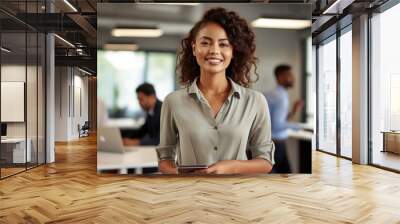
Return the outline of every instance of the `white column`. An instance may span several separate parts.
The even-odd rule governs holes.
[[[46,34],[46,61],[47,65],[46,70],[46,87],[47,85],[46,92],[46,116],[47,114],[46,121],[46,163],[51,163],[55,161],[55,147],[54,143],[55,129],[55,51],[54,34]]]
[[[352,85],[352,96],[353,94],[352,107],[352,159],[354,163],[361,164],[368,164],[368,38],[368,15],[363,15],[354,19],[352,25],[352,65],[353,74]]]
[[[55,162],[55,146],[54,142],[55,130],[55,44],[54,35],[50,33],[46,35],[46,163],[50,163]],[[50,1],[46,1],[46,12],[54,12],[54,6]]]
[[[71,78],[72,73],[71,70],[73,68],[62,66],[64,67],[58,66],[55,69],[55,81],[56,79],[55,98],[55,141],[68,141],[72,139],[70,132],[71,130],[71,122],[72,117],[71,106],[70,106],[72,98],[71,97],[71,89],[72,85]]]

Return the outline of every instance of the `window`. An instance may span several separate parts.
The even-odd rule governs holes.
[[[318,49],[318,119],[318,145],[318,149],[324,151],[332,153],[336,153],[336,40],[334,35],[327,42],[320,45]]]
[[[315,101],[316,97],[315,90],[315,78],[313,75],[313,64],[315,57],[315,49],[311,49],[311,43],[312,41],[310,36],[308,39],[307,37],[306,52],[307,61],[306,68],[306,100],[307,98],[306,105],[306,122],[310,124],[314,124],[315,106]]]
[[[155,85],[155,88],[157,92],[157,96],[162,100],[174,89],[174,85],[175,63],[175,55],[171,54],[161,53],[149,53],[148,70],[146,78],[146,81]]]
[[[344,31],[345,33],[340,36],[340,122],[341,120],[340,129],[340,139],[341,145],[340,149],[341,155],[350,158],[352,157],[352,36],[351,27],[348,27],[351,29]]]
[[[400,155],[392,152],[396,150],[400,148],[400,102],[399,98],[400,92],[400,65],[398,61],[398,52],[400,52],[400,30],[396,28],[400,19],[400,4],[399,4],[379,14],[374,15],[371,20],[372,36],[372,52],[371,56],[372,62],[371,85],[371,117],[372,157],[372,163],[378,165],[398,170],[400,170]],[[385,136],[390,138],[392,139],[385,139]]]
[[[132,118],[140,116],[142,111],[138,103],[135,91],[138,85],[144,82],[148,82],[154,85],[159,99],[163,100],[167,94],[173,91],[175,86],[175,53],[134,51],[136,52],[122,51],[98,51],[98,97],[106,105],[110,118]]]

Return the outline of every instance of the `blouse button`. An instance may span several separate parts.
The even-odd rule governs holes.
[[[215,150],[219,149],[215,146],[214,149]]]
[[[219,128],[216,126],[213,128],[216,130]]]

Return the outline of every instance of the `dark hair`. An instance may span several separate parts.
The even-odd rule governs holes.
[[[256,47],[255,44],[255,35],[247,23],[245,19],[241,18],[237,13],[219,7],[208,10],[204,15],[200,21],[198,21],[190,31],[187,37],[181,41],[181,50],[178,55],[178,60],[177,71],[180,71],[180,77],[179,81],[183,84],[188,85],[194,81],[196,77],[200,76],[200,68],[193,54],[192,44],[195,40],[197,34],[199,30],[209,23],[215,23],[221,26],[227,34],[229,42],[233,48],[233,57],[226,71],[227,76],[240,85],[248,87],[250,83],[258,80],[258,74],[256,71],[257,67],[256,63],[258,59],[254,55]],[[251,81],[250,72],[253,65],[256,79]]]
[[[277,66],[276,66],[274,70],[275,77],[277,80],[280,74],[289,70],[291,70],[291,66],[286,64],[281,64]]]
[[[148,96],[152,95],[156,95],[156,94],[155,90],[152,84],[146,83],[144,83],[140,85],[136,88],[136,93],[139,93],[140,92]]]

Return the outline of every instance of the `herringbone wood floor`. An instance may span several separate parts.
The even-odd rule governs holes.
[[[277,175],[221,177],[140,177],[117,175],[96,175],[96,147],[95,138],[92,137],[66,144],[56,144],[56,163],[40,167],[0,181],[0,223],[173,223],[374,223],[400,223],[400,175],[368,166],[351,165],[351,162],[318,152],[313,152],[313,174],[284,177]]]

